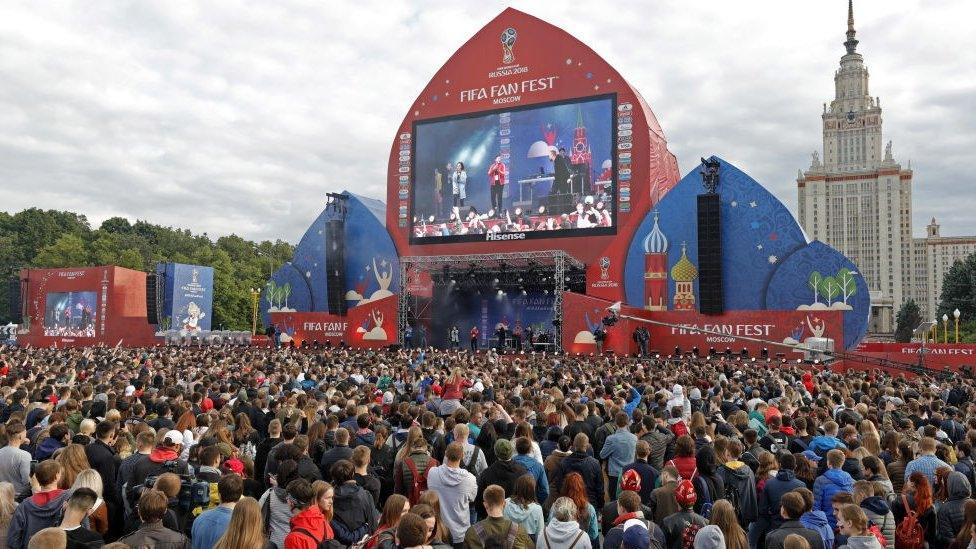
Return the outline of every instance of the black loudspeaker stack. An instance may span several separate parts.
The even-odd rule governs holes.
[[[345,274],[346,270],[344,228],[344,219],[332,219],[326,222],[325,238],[326,242],[326,259],[328,306],[328,311],[333,314],[344,315],[347,311]]]
[[[698,194],[697,201],[699,280],[699,311],[704,314],[721,314],[724,310],[724,304],[722,286],[722,257],[720,225],[720,196],[716,193]]]
[[[146,302],[148,323],[154,325],[159,324],[158,305],[158,279],[156,273],[151,272],[147,274],[146,281]]]
[[[15,276],[8,279],[7,294],[7,310],[2,312],[2,316],[0,316],[0,322],[6,324],[7,322],[20,323],[22,318],[21,304],[22,306],[20,280],[19,276]]]

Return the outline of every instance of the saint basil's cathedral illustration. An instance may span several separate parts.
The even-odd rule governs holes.
[[[644,239],[644,308],[653,311],[667,311],[668,277],[668,241],[658,225],[659,214],[655,211],[653,228]],[[675,284],[673,303],[673,311],[693,311],[696,307],[694,288],[694,281],[698,276],[697,268],[687,256],[686,244],[682,242],[681,256],[670,270],[671,278]]]

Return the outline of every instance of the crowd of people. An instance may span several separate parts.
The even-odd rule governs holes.
[[[973,379],[893,375],[878,371],[835,373],[821,366],[739,361],[729,357],[664,360],[621,357],[425,350],[274,349],[250,347],[49,349],[1,347],[0,356],[0,537],[10,549],[97,547],[314,549],[319,547],[392,548],[701,549],[976,548],[976,501],[972,497],[976,419]]]

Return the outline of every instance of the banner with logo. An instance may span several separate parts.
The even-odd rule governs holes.
[[[303,343],[338,346],[344,343],[353,348],[373,348],[384,347],[397,342],[397,311],[398,295],[392,295],[349,309],[346,317],[323,312],[269,312],[270,319],[283,343],[294,342],[297,346]]]
[[[957,371],[966,365],[970,367],[976,366],[976,344],[960,344],[928,343],[923,346],[921,343],[891,343],[871,342],[860,344],[852,351],[856,354],[906,364],[919,364],[920,356],[924,357],[922,362],[925,367],[940,370],[946,370]],[[940,337],[942,331],[940,326]],[[952,334],[950,329],[950,338]]]
[[[189,333],[211,330],[214,273],[211,267],[173,263],[159,264],[157,275],[162,277],[163,294],[162,299],[161,323],[169,328]]]
[[[739,354],[744,348],[754,357],[759,356],[763,348],[767,348],[770,358],[782,353],[788,359],[802,358],[803,353],[792,346],[806,344],[812,338],[826,338],[835,340],[835,350],[842,350],[843,334],[843,313],[838,311],[727,311],[720,315],[703,315],[693,311],[654,311],[625,307],[620,311],[623,316],[614,326],[604,327],[601,320],[608,314],[609,301],[570,292],[564,292],[563,347],[568,352],[588,353],[596,351],[595,331],[602,326],[606,334],[604,349],[627,354],[636,353],[637,345],[632,336],[638,326],[644,326],[650,334],[649,349],[665,355],[672,354],[676,347],[685,352],[697,347],[703,354],[713,348],[718,352],[732,351]],[[649,319],[661,324],[653,324],[627,319],[627,316]]]

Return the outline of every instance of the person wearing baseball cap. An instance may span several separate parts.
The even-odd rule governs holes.
[[[691,480],[686,479],[679,482],[675,491],[675,498],[679,506],[679,511],[664,519],[661,525],[670,546],[680,543],[685,529],[693,524],[704,526],[708,524],[705,518],[694,512],[693,507],[697,499],[697,493]]]
[[[132,482],[128,484],[129,493],[137,499],[139,492],[138,488],[142,486],[147,478],[151,476],[157,476],[163,473],[170,472],[180,475],[186,474],[188,470],[187,461],[180,459],[184,441],[182,432],[175,430],[163,431],[163,438],[157,438],[157,444],[148,457],[134,466],[132,473]]]

